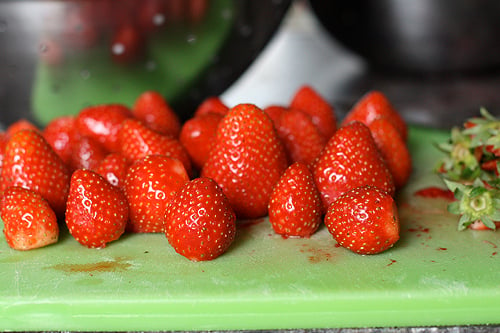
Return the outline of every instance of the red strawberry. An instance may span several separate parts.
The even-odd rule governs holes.
[[[392,175],[396,189],[402,188],[407,182],[410,176],[412,169],[411,155],[405,142],[401,137],[399,133],[391,122],[386,118],[377,118],[368,125],[376,144],[380,151]]]
[[[177,192],[165,211],[165,217],[166,237],[176,252],[193,261],[211,260],[217,258],[227,250],[234,240],[236,231],[235,214],[220,187],[211,179],[202,177],[193,180],[185,184],[179,192]]]
[[[189,22],[196,23],[194,24],[201,23],[207,12],[210,2],[206,0],[188,0],[188,3],[187,14]]]
[[[208,158],[211,149],[215,141],[217,128],[223,117],[221,114],[208,112],[192,118],[186,121],[183,126],[179,138],[180,142],[185,148],[192,161],[195,168],[200,170]]]
[[[229,110],[229,107],[225,105],[219,97],[215,96],[211,96],[207,98],[197,107],[193,117],[197,117],[207,113],[215,113],[223,116],[226,115]]]
[[[0,132],[0,175],[1,175],[5,153],[5,151],[7,144],[8,140],[5,132]],[[2,180],[0,177],[0,195],[1,193],[1,184]]]
[[[137,17],[138,25],[143,33],[151,34],[158,31],[165,26],[166,22],[166,8],[164,0],[150,0],[148,1],[144,1],[137,3],[138,7]]]
[[[319,130],[328,140],[336,130],[337,126],[337,122],[334,109],[316,90],[309,86],[306,85],[299,88],[294,95],[290,104],[290,107],[299,109],[310,115],[314,124],[318,127]]]
[[[335,240],[342,246],[354,252],[361,254],[375,254],[386,250],[391,247],[399,238],[399,219],[396,205],[392,197],[384,191],[372,186],[362,186],[364,187],[355,188],[342,195],[329,206],[328,211],[325,217],[325,224]]]
[[[109,152],[97,141],[91,137],[85,136],[81,136],[73,143],[72,152],[72,157],[70,165],[73,170],[80,169],[87,169],[95,171],[101,163],[103,159],[107,156]]]
[[[288,109],[289,108],[280,105],[271,105],[263,109],[263,110],[271,119],[275,125],[276,127],[283,113],[285,113]]]
[[[69,229],[70,234],[81,244],[90,248],[103,248],[110,242],[118,239],[124,232],[128,218],[128,205],[124,193],[95,172],[89,170],[79,169],[74,172],[71,178],[70,190],[67,203],[66,218],[66,223]]]
[[[9,138],[13,136],[16,133],[22,130],[32,130],[36,132],[40,132],[40,130],[31,122],[25,119],[20,119],[13,123],[6,129],[5,134],[6,132],[6,137]]]
[[[251,104],[239,104],[230,110],[219,125],[215,145],[210,152],[209,157],[202,170],[202,176],[214,179],[222,189],[239,218],[255,218],[267,215],[267,207],[272,190],[287,166],[284,149],[278,137],[271,119],[259,108]]]
[[[136,100],[132,110],[134,117],[142,121],[149,128],[157,132],[177,138],[180,132],[181,124],[178,117],[162,95],[155,91],[146,91],[139,96]]]
[[[67,165],[71,165],[73,147],[75,139],[75,116],[62,116],[56,118],[49,122],[43,130],[43,136],[59,156]]]
[[[4,232],[7,243],[12,248],[18,250],[29,250],[49,245],[57,242],[59,233],[59,229],[56,215],[46,200],[39,193],[23,188],[14,186],[8,188],[4,193],[3,199],[1,201],[0,214],[4,224]]]
[[[131,162],[127,159],[120,153],[110,153],[103,159],[97,168],[96,172],[106,179],[111,184],[123,190],[125,181],[126,175],[131,164]]]
[[[188,174],[191,174],[192,168],[190,159],[185,149],[178,140],[170,136],[161,134],[148,128],[138,120],[130,119],[124,122],[122,129],[120,132],[121,146],[121,152],[125,157],[131,161],[137,161],[149,155],[164,155],[170,157],[179,159],[183,164]]]
[[[18,186],[32,190],[37,192],[48,201],[55,213],[59,216],[64,213],[69,188],[70,172],[64,163],[47,142],[40,133],[30,130],[23,130],[14,134],[7,144],[5,154],[1,177],[2,181],[0,192],[1,194],[8,186]]]
[[[284,173],[274,188],[269,203],[269,220],[275,232],[286,237],[308,237],[314,233],[322,222],[322,204],[320,195],[313,180],[312,174],[305,163],[296,162],[289,167]]]
[[[275,123],[278,134],[285,147],[288,159],[290,163],[297,162],[304,162],[308,167],[312,167],[312,165],[323,149],[328,140],[322,135],[314,124],[310,116],[298,109],[292,108],[282,113],[277,123]]]
[[[405,142],[407,140],[408,132],[407,126],[404,120],[384,94],[378,91],[370,91],[361,98],[346,115],[341,124],[342,126],[352,121],[356,120],[368,125],[377,118],[383,117],[388,119],[393,124]]]
[[[313,171],[316,184],[321,194],[325,211],[332,202],[338,197],[344,193],[354,188],[365,185],[371,185],[376,186],[387,192],[391,195],[395,194],[395,189],[392,176],[379,151],[368,127],[362,123],[356,121],[350,123],[345,126],[340,128],[329,141],[325,147],[318,160]]]
[[[124,121],[125,120],[131,117],[131,112],[126,106],[119,104],[106,104],[93,106],[82,109],[77,116],[75,125],[77,130],[81,135],[90,137],[94,139],[104,146],[108,151],[113,152],[119,151],[120,145],[118,134]]]
[[[133,63],[139,60],[143,57],[145,49],[145,39],[139,28],[135,27],[133,24],[125,23],[117,28],[112,37],[110,47],[111,58],[114,63],[119,64],[124,64],[124,65]]]
[[[172,199],[175,194],[189,179],[185,169],[179,160],[159,155],[150,155],[136,162],[130,167],[125,179],[125,192],[129,205],[130,219],[127,230],[133,232],[147,233],[164,232],[163,215],[168,202]]]

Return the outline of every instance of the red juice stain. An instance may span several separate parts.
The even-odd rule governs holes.
[[[496,247],[498,246],[490,241],[486,240],[482,241],[487,244],[489,244],[494,248],[498,248]]]
[[[418,232],[429,233],[430,229],[428,228],[424,228],[420,226],[415,227],[417,228],[412,228],[406,229],[410,232]]]
[[[448,248],[440,247],[438,248],[437,249],[437,250],[442,251],[448,250],[446,249]]]
[[[397,262],[396,260],[392,259],[390,259],[390,263],[386,265],[389,266],[390,266]]]
[[[431,186],[429,187],[420,189],[413,193],[416,197],[417,196],[428,198],[440,198],[445,199],[450,201],[454,201],[455,199],[453,192],[447,189],[440,188],[438,187]]]
[[[334,254],[332,253],[327,249],[325,249],[313,247],[308,244],[302,244],[301,247],[302,247],[299,252],[308,254],[308,261],[311,263],[317,263],[325,261],[329,261],[332,258]]]
[[[495,252],[492,253],[492,256],[498,255],[497,254],[496,250]]]
[[[49,267],[51,268],[68,273],[83,273],[81,272],[89,273],[93,277],[92,273],[97,272],[108,272],[125,271],[129,269],[132,265],[126,262],[126,258],[119,257],[112,261],[103,261],[94,263],[76,264],[60,264]]]

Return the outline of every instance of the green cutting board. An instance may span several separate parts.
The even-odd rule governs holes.
[[[309,239],[285,239],[273,233],[267,218],[251,221],[240,221],[236,240],[228,252],[212,262],[191,262],[174,252],[162,234],[126,235],[106,248],[99,250],[83,248],[64,231],[59,244],[27,252],[19,252],[9,249],[4,240],[0,238],[0,327],[4,330],[110,330],[121,331],[144,330],[195,330],[313,328],[491,324],[500,322],[500,257],[497,253],[500,237],[499,232],[479,231],[457,231],[457,219],[446,212],[446,201],[439,199],[426,199],[413,196],[415,190],[432,185],[443,185],[432,169],[440,155],[433,144],[446,138],[446,133],[422,128],[411,127],[409,143],[414,159],[414,171],[410,182],[398,196],[401,219],[401,239],[393,248],[379,255],[360,256],[338,247],[324,226]]]

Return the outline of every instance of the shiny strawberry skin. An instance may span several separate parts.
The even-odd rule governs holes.
[[[101,176],[94,172],[89,170],[79,169],[72,174],[66,212],[66,221],[70,234],[81,244],[89,248],[104,248],[110,242],[117,240],[124,233],[128,217],[128,205],[124,193]]]
[[[215,142],[217,129],[218,126],[223,117],[221,114],[208,112],[192,118],[188,120],[183,124],[179,138],[179,140],[186,150],[192,161],[194,167],[200,171],[204,164],[207,160],[211,149]]]
[[[313,173],[316,184],[321,194],[325,211],[332,202],[338,197],[344,193],[356,187],[367,185],[377,186],[391,195],[395,194],[395,188],[392,176],[376,145],[374,140],[368,127],[362,123],[357,121],[349,123],[345,126],[340,128],[328,142],[315,165]]]
[[[392,123],[386,118],[377,118],[368,125],[376,144],[392,175],[396,189],[400,189],[407,183],[412,171],[412,161],[410,152],[405,142],[401,137],[399,133]]]
[[[364,187],[355,188],[347,192],[335,200],[329,207],[325,219],[325,223],[329,231],[337,242],[342,246],[356,253],[365,255],[379,253],[386,250],[394,245],[398,241],[400,228],[397,208],[393,198],[384,191],[372,186],[362,186]]]
[[[233,242],[236,234],[236,216],[228,200],[219,186],[212,179],[200,177],[188,182],[176,194],[165,211],[165,233],[169,242],[176,252],[192,261],[199,261],[212,260],[223,254]]]
[[[8,188],[5,192],[0,204],[0,214],[3,219],[5,239],[10,247],[17,250],[29,250],[46,246],[58,242],[59,230],[56,215],[46,200],[39,193],[23,188],[14,186]]]
[[[5,132],[6,134],[7,139],[11,137],[16,133],[22,130],[32,130],[39,133],[40,132],[39,128],[30,121],[26,119],[20,119],[8,126]]]
[[[275,232],[285,237],[310,237],[318,228],[322,221],[322,204],[320,195],[317,189],[311,172],[308,168],[306,164],[299,162],[294,162],[284,173],[274,188],[269,203],[269,220]]]
[[[297,90],[290,103],[290,107],[299,109],[311,116],[313,122],[317,127],[322,135],[328,140],[334,133],[337,127],[337,121],[334,108],[312,87],[307,85],[303,85]]]
[[[59,217],[65,212],[66,200],[69,189],[70,175],[70,171],[61,159],[55,152],[39,132],[28,130],[21,130],[13,135],[8,142],[6,147],[1,177],[2,181],[1,186],[0,193],[10,186],[18,186],[36,191],[44,197],[49,203]]]
[[[113,152],[119,151],[120,145],[118,134],[124,121],[132,116],[130,109],[124,105],[118,104],[105,104],[101,105],[89,106],[80,111],[76,118],[75,129],[83,136],[88,136],[94,139],[103,145],[108,151]]]
[[[231,109],[221,122],[218,128],[215,146],[210,152],[209,157],[202,170],[201,175],[214,179],[226,195],[238,218],[255,218],[267,215],[267,207],[272,190],[287,166],[285,151],[277,135],[272,121],[261,109],[251,104],[239,104]]]
[[[131,166],[131,162],[120,153],[110,153],[103,159],[97,168],[96,172],[106,179],[111,184],[123,190],[124,190],[124,186],[126,175],[130,166]]]
[[[266,107],[263,110],[271,119],[277,128],[281,117],[288,109],[289,108],[281,105],[270,105]]]
[[[69,116],[64,116],[58,117],[49,122],[43,130],[43,136],[53,149],[59,155],[66,165],[71,165],[73,147],[75,140],[75,122],[76,116]]]
[[[192,171],[192,166],[190,158],[185,149],[177,139],[170,136],[161,134],[147,127],[139,121],[134,119],[130,119],[125,121],[120,132],[121,148],[120,152],[128,159],[131,161],[137,161],[149,155],[166,155],[164,156],[180,159],[189,175]]]
[[[95,172],[102,161],[109,153],[104,146],[92,137],[86,136],[80,136],[73,142],[72,149],[72,154],[70,166],[72,170],[81,169],[89,169]]]
[[[4,158],[5,156],[5,151],[7,144],[8,141],[7,136],[5,132],[0,132],[0,176],[2,171]],[[1,183],[2,183],[2,179],[0,177],[0,195],[2,186]]]
[[[161,94],[155,91],[146,91],[139,95],[134,104],[132,111],[134,117],[140,120],[148,127],[153,130],[162,134],[177,138],[179,135],[181,127],[180,119]]]
[[[215,113],[224,116],[228,113],[229,109],[229,107],[217,96],[211,96],[206,98],[206,99],[202,101],[195,111],[194,116],[195,117],[203,115],[207,113]]]
[[[130,220],[127,227],[127,231],[138,233],[153,233],[164,232],[163,218],[166,206],[176,193],[189,179],[188,175],[183,165],[179,160],[159,155],[150,155],[136,162],[129,168],[125,180],[125,193],[129,204]]]
[[[356,120],[368,125],[374,120],[381,117],[386,118],[393,124],[405,142],[407,141],[408,133],[408,129],[406,123],[399,113],[394,107],[386,95],[379,91],[370,91],[360,98],[347,114],[342,121],[341,126],[343,126],[352,121]]]
[[[305,163],[308,167],[312,167],[316,159],[320,154],[328,140],[321,134],[319,130],[314,124],[311,117],[309,115],[298,109],[291,108],[281,114],[280,118],[275,124],[279,137],[283,143],[288,157],[289,163],[300,162]]]

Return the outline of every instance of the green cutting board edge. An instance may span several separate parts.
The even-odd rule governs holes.
[[[432,185],[442,186],[440,179],[431,171],[440,155],[433,144],[446,138],[446,133],[423,128],[411,127],[409,143],[414,161],[414,171],[408,185],[399,193],[398,200],[401,219],[401,238],[394,247],[378,255],[360,256],[338,247],[324,226],[309,239],[285,239],[273,233],[267,218],[251,221],[240,221],[236,240],[228,252],[212,262],[191,262],[174,252],[162,234],[142,234],[126,235],[103,250],[87,249],[78,244],[67,232],[63,232],[59,243],[42,249],[25,252],[12,251],[0,235],[0,327],[4,330],[70,330],[75,331],[192,330],[318,328],[449,325],[489,324],[500,323],[500,266],[497,246],[500,242],[499,233],[486,231],[456,231],[457,219],[446,212],[446,201],[438,199],[424,199],[413,196],[415,190]]]

